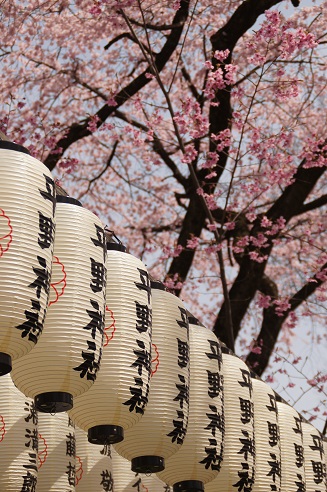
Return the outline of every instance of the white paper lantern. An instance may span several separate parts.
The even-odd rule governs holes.
[[[28,485],[35,487],[37,480],[37,463],[38,443],[37,414],[33,400],[26,398],[14,385],[9,375],[5,375],[0,380],[0,492],[18,492],[28,490]]]
[[[205,485],[205,491],[210,492],[240,490],[244,490],[251,491],[253,486],[255,473],[255,452],[252,391],[252,382],[249,370],[244,362],[234,355],[227,353],[223,353],[224,397],[225,430],[224,441],[224,454],[221,469],[217,477],[212,481]]]
[[[301,491],[305,492],[304,465],[304,460],[302,434],[301,418],[296,410],[287,404],[277,400],[278,420],[280,431],[281,459],[281,491],[296,492]]]
[[[195,324],[197,320],[189,317],[190,357],[190,388],[189,417],[187,433],[183,444],[176,454],[166,461],[165,470],[158,474],[160,479],[170,485],[174,486],[174,491],[204,491],[204,484],[214,479],[218,474],[223,456],[223,438],[224,430],[223,395],[222,353],[217,337],[210,331],[204,327]]]
[[[131,462],[119,455],[111,445],[112,467],[114,482],[114,492],[137,492],[140,476],[131,470]],[[140,492],[145,492],[141,486],[140,488]]]
[[[154,474],[150,475],[146,475],[142,474],[141,477],[142,483],[142,487],[141,492],[173,492],[173,488],[168,485],[161,480],[155,475]]]
[[[307,422],[302,422],[303,441],[305,468],[305,478],[306,492],[326,492],[326,463],[322,437],[319,431],[314,426]]]
[[[100,446],[89,443],[88,440],[87,434],[76,426],[75,430],[76,440],[76,491],[81,492],[94,492],[113,491],[113,478],[112,467],[111,450],[109,445]]]
[[[50,172],[41,162],[29,155],[27,150],[18,145],[0,140],[0,147],[0,337],[0,375],[10,372],[12,361],[28,353],[34,346],[42,332],[48,300],[54,236],[55,185]]]
[[[101,357],[103,338],[105,304],[106,270],[105,266],[106,250],[104,230],[100,220],[92,213],[81,206],[78,201],[67,197],[57,197],[56,223],[54,256],[62,267],[54,268],[51,282],[56,286],[56,296],[50,301],[43,335],[34,350],[17,361],[13,366],[12,377],[18,388],[28,396],[34,398],[38,411],[54,413],[67,410],[72,407],[73,398],[86,391],[95,381]],[[61,282],[65,272],[65,283]]]
[[[160,283],[152,282],[153,331],[152,340],[159,354],[159,364],[156,371],[151,380],[148,405],[144,415],[139,422],[125,433],[125,440],[115,445],[115,449],[123,456],[132,462],[132,470],[141,473],[148,473],[161,471],[164,467],[164,460],[175,454],[183,443],[187,428],[189,393],[189,372],[188,323],[186,311],[181,301],[175,296],[165,291]],[[135,387],[133,398],[137,401],[139,388]]]
[[[152,320],[151,297],[150,281],[146,267],[139,259],[123,251],[124,247],[113,243],[109,243],[107,261],[107,285],[106,296],[107,300],[105,338],[100,371],[97,380],[90,390],[74,400],[74,407],[70,413],[76,425],[88,432],[90,442],[99,444],[120,442],[123,438],[124,431],[139,421],[143,414],[146,405],[151,371],[151,342]],[[139,398],[133,399],[137,390],[141,391]]]
[[[281,473],[280,440],[277,413],[277,408],[275,395],[271,388],[264,382],[256,378],[252,378],[253,393],[254,413],[255,448],[256,448],[255,469],[255,480],[252,488],[252,492],[264,492],[272,490],[278,492],[280,491]]]
[[[54,415],[49,414],[39,413],[39,453],[41,454],[39,462],[39,468],[37,484],[37,492],[75,492],[76,461],[75,456],[76,452],[75,431],[74,425],[66,413],[62,413]],[[47,453],[42,453],[45,448]]]

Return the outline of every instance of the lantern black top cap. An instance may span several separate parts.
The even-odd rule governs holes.
[[[113,250],[117,251],[126,252],[126,246],[125,246],[121,243],[111,242],[107,242],[107,249],[108,251]]]
[[[72,197],[61,195],[57,195],[56,198],[57,203],[67,203],[75,205],[82,207],[82,205],[80,201]]]
[[[151,288],[154,289],[165,290],[165,287],[163,283],[159,281],[151,281]]]
[[[30,155],[30,152],[24,147],[20,145],[13,142],[8,141],[4,140],[0,140],[0,149],[3,149],[12,150]]]

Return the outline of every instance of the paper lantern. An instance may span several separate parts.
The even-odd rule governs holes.
[[[136,425],[126,431],[124,441],[115,445],[115,449],[124,457],[132,461],[132,470],[141,473],[148,473],[161,471],[164,467],[164,460],[175,454],[183,443],[187,428],[189,393],[189,358],[188,335],[188,323],[186,311],[181,301],[175,296],[165,291],[159,282],[152,282],[153,331],[152,336],[152,341],[159,355],[159,364],[156,371],[151,380],[148,405],[143,417]],[[139,389],[135,387],[135,402],[139,397]]]
[[[255,463],[255,452],[252,391],[252,381],[249,370],[244,362],[233,354],[223,353],[224,399],[225,430],[224,441],[224,454],[221,469],[217,477],[212,481],[205,485],[205,491],[210,492],[239,490],[241,491],[246,490],[250,492],[253,486],[255,473],[254,465]],[[221,348],[224,353],[225,348]]]
[[[111,446],[112,466],[113,475],[114,479],[114,492],[136,492],[139,487],[141,492],[145,492],[141,484],[140,479],[140,475],[135,473],[131,469],[131,462],[119,455],[115,450],[113,446]]]
[[[76,491],[81,492],[94,492],[113,491],[113,478],[112,467],[111,450],[109,445],[100,446],[89,443],[88,440],[87,434],[76,426],[75,430],[76,440]]]
[[[14,385],[9,375],[5,375],[0,380],[0,488],[1,492],[17,492],[29,490],[28,485],[35,487],[37,480],[37,461],[38,443],[37,414],[33,400],[26,398]]]
[[[74,397],[80,395],[92,385],[96,378],[100,363],[103,339],[105,302],[106,272],[105,264],[106,252],[104,229],[99,219],[92,213],[84,208],[75,199],[59,196],[57,200],[55,245],[54,250],[54,257],[61,267],[54,265],[53,273],[51,282],[56,288],[50,301],[43,335],[34,350],[17,361],[13,366],[12,377],[18,388],[28,396],[34,398],[38,410],[44,412],[59,412],[71,409]]]
[[[12,361],[28,353],[35,345],[43,328],[48,299],[54,238],[55,187],[51,174],[41,162],[29,155],[28,151],[19,145],[0,140],[0,283],[0,376],[11,371]]]
[[[173,487],[173,491],[204,491],[204,484],[214,479],[220,470],[223,452],[224,417],[223,412],[223,390],[222,357],[221,349],[217,338],[214,333],[202,326],[196,325],[196,318],[189,318],[190,356],[190,389],[189,416],[187,433],[183,444],[177,453],[167,460],[165,470],[158,474],[160,479]]]
[[[107,283],[106,296],[107,300],[105,338],[100,371],[97,380],[90,390],[74,400],[74,407],[70,414],[76,424],[83,429],[88,432],[90,442],[98,444],[119,442],[123,439],[124,431],[139,421],[143,414],[146,405],[151,371],[151,341],[152,319],[150,282],[145,265],[135,257],[123,251],[124,247],[114,243],[109,243],[107,261]]]
[[[252,488],[252,492],[264,492],[272,490],[278,492],[280,491],[281,472],[280,451],[280,440],[277,413],[277,408],[275,395],[273,391],[267,384],[260,380],[252,377],[254,412],[254,425],[256,454],[255,463],[255,480]]]
[[[55,415],[39,413],[39,450],[40,454],[45,446],[47,451],[45,455],[41,455],[39,462],[39,470],[37,484],[37,492],[57,492],[61,491],[68,492],[75,492],[76,461],[75,456],[76,452],[75,431],[74,425],[66,413],[61,413]]]
[[[303,441],[305,468],[305,478],[306,492],[326,492],[326,462],[322,438],[320,433],[314,426],[307,422],[302,422]]]
[[[173,492],[173,488],[168,485],[161,480],[155,475],[154,474],[150,475],[145,475],[143,474],[139,476],[141,476],[142,486],[141,492]]]
[[[302,435],[302,430],[301,417],[295,409],[285,403],[278,401],[278,396],[277,399],[278,420],[280,431],[281,459],[281,491],[294,492],[305,491],[304,468],[304,459]]]

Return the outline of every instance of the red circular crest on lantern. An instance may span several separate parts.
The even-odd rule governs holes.
[[[153,347],[155,352],[155,356],[151,361],[152,368],[151,372],[151,376],[152,376],[157,372],[160,361],[159,360],[159,352],[157,347],[158,346],[153,343],[152,342],[152,347]],[[155,364],[155,368],[154,366]]]
[[[63,295],[66,287],[66,277],[67,277],[64,265],[57,256],[53,256],[52,271],[59,273],[60,271],[60,276],[58,281],[50,283],[50,297],[49,306],[57,302],[59,298]],[[56,277],[59,275],[55,275]]]
[[[0,415],[0,442],[2,442],[6,433],[6,427],[4,419],[2,415]]]
[[[113,311],[108,308],[108,306],[106,306],[106,310],[107,314],[109,312],[111,320],[111,324],[104,329],[104,334],[106,339],[103,345],[103,347],[106,347],[110,341],[111,341],[114,336],[116,329],[116,321],[113,314]]]
[[[4,254],[4,253],[8,251],[11,243],[12,241],[12,235],[13,229],[11,225],[10,219],[5,213],[3,209],[0,209],[0,259]]]
[[[83,471],[83,466],[81,458],[78,456],[76,456],[76,462],[77,460],[78,464],[76,464],[76,472],[75,476],[76,480],[76,485],[78,485],[78,484],[81,479],[83,475],[84,469]]]
[[[47,453],[48,446],[45,438],[39,433],[39,440],[42,440],[44,445],[44,448],[40,451],[38,453],[38,469],[40,469],[45,461],[46,461],[48,455],[48,451]]]

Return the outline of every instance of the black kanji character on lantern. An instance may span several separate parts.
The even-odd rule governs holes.
[[[177,417],[182,420],[173,420],[174,429],[169,433],[168,432],[167,436],[172,438],[172,442],[177,442],[177,444],[183,444],[184,439],[186,434],[186,429],[184,426],[184,413],[181,411],[177,411]]]
[[[41,308],[40,302],[31,298],[31,310],[25,310],[24,312],[26,319],[23,323],[15,327],[22,331],[21,337],[24,338],[28,335],[28,339],[34,343],[37,343],[38,337],[42,332],[45,313],[44,314],[42,321],[39,321],[39,317]]]
[[[141,282],[134,282],[137,287],[139,290],[143,290],[147,292],[148,302],[148,304],[150,304],[151,298],[151,288],[149,276],[147,271],[139,268],[137,268],[139,272]]]
[[[276,423],[272,423],[268,421],[267,421],[269,437],[269,445],[272,447],[276,446],[278,444],[279,438],[279,431],[278,426]]]
[[[31,464],[24,464],[23,467],[28,470],[32,470],[35,472],[37,472],[37,466],[36,461],[37,457],[36,453],[28,453],[29,457],[29,463]]]
[[[206,457],[202,460],[198,463],[200,463],[204,464],[206,469],[210,468],[213,470],[219,470],[221,466],[221,461],[222,457],[218,454],[217,449],[217,443],[216,439],[209,439],[209,447],[205,447]]]
[[[326,465],[320,461],[315,461],[311,460],[313,475],[314,473],[314,481],[316,484],[320,484],[321,483],[325,480],[326,476]]]
[[[87,341],[88,348],[91,352],[82,351],[82,355],[84,362],[77,367],[72,369],[76,371],[80,371],[80,377],[82,378],[86,376],[88,380],[94,381],[100,366],[100,363],[102,352],[100,349],[99,357],[98,361],[95,361],[95,357],[96,345],[93,341]]]
[[[213,436],[216,436],[216,430],[218,430],[221,432],[225,431],[224,430],[224,421],[223,416],[219,414],[217,408],[213,405],[209,405],[209,407],[212,413],[206,413],[207,416],[210,422],[205,428],[206,429],[210,429]]]
[[[294,433],[299,434],[302,436],[302,429],[301,422],[301,418],[297,417],[294,417],[295,424],[295,428],[293,428]]]
[[[181,320],[176,320],[177,324],[182,328],[184,328],[188,329],[189,325],[187,315],[187,311],[183,308],[179,306],[179,308],[181,316]]]
[[[189,346],[187,342],[188,341],[183,341],[178,338],[177,337],[178,347],[178,365],[182,368],[187,367],[189,362]]]
[[[244,424],[251,422],[251,419],[253,419],[253,404],[250,400],[239,397],[240,403],[241,418],[241,422]]]
[[[101,248],[103,251],[103,260],[105,264],[106,256],[106,242],[105,233],[104,229],[99,226],[96,224],[94,224],[96,232],[96,238],[90,238],[94,245]]]
[[[275,396],[272,394],[268,394],[268,396],[270,400],[270,405],[266,405],[266,408],[270,411],[275,412],[277,415],[277,406]]]
[[[36,492],[37,478],[37,476],[32,475],[29,471],[25,474],[27,475],[22,476],[23,480],[23,484],[21,489],[20,492]]]
[[[90,310],[86,310],[87,313],[91,319],[91,320],[87,325],[82,328],[86,330],[91,330],[91,335],[93,339],[95,339],[97,330],[100,334],[103,334],[104,328],[104,316],[100,309],[98,302],[90,299],[90,302],[92,306],[95,310],[94,311]]]
[[[138,377],[134,377],[135,383],[137,387],[130,387],[131,398],[127,401],[122,404],[129,406],[129,411],[131,412],[135,410],[137,414],[138,413],[144,414],[144,409],[148,401],[149,384],[146,384],[146,391],[144,395],[142,390],[143,386],[143,380]]]
[[[240,386],[248,388],[249,390],[250,398],[252,395],[252,382],[250,374],[246,369],[240,369],[242,376],[242,381],[238,381],[238,382],[240,385]]]
[[[311,434],[312,439],[313,441],[313,445],[308,446],[314,451],[319,451],[320,455],[321,460],[322,459],[324,454],[323,445],[322,439],[321,439],[319,435],[315,435]]]
[[[141,478],[139,478],[132,486],[132,487],[137,489],[137,492],[141,492],[141,488],[142,484]]]
[[[208,370],[207,369],[208,381],[208,394],[210,398],[214,398],[218,396],[222,390],[223,388],[223,376],[217,372],[212,372]]]
[[[111,471],[110,473],[107,469],[102,471],[101,476],[102,480],[101,480],[100,484],[105,492],[109,492],[113,491],[113,479]]]
[[[54,217],[56,203],[55,194],[55,184],[53,180],[48,176],[44,174],[46,185],[46,191],[42,190],[39,187],[39,191],[42,197],[46,200],[48,200],[52,202],[53,215]]]
[[[242,447],[238,453],[236,454],[243,454],[246,461],[248,460],[248,454],[251,454],[253,457],[255,453],[254,441],[250,436],[248,431],[242,429],[242,433],[244,437],[245,438],[239,438],[240,441],[242,445]]]
[[[252,473],[250,477],[249,470],[249,464],[247,463],[242,463],[242,470],[237,472],[240,480],[237,483],[233,484],[233,487],[237,487],[238,491],[239,492],[251,492],[254,481],[254,472],[252,468]]]
[[[270,488],[271,488],[270,492],[278,492],[277,486],[274,484],[270,484]]]
[[[104,446],[102,450],[101,449],[100,454],[104,455],[105,456],[109,456],[111,459],[111,449],[109,444],[104,444]]]
[[[28,440],[25,444],[26,447],[31,447],[33,450],[38,451],[38,433],[37,429],[33,429],[32,432],[30,429],[26,429],[26,433],[25,436]]]
[[[38,243],[41,248],[44,249],[50,248],[54,240],[54,234],[55,226],[53,221],[51,217],[46,217],[43,213],[39,211],[39,234]]]
[[[267,476],[271,476],[274,483],[276,482],[276,476],[281,477],[281,467],[280,463],[277,459],[277,458],[276,454],[272,453],[270,453],[270,457],[272,458],[272,461],[268,461],[268,465],[270,466],[270,470],[267,474]]]
[[[304,464],[304,449],[302,445],[297,445],[299,444],[294,443],[295,452],[296,460],[296,466],[299,468],[303,466]]]
[[[137,367],[138,373],[141,377],[142,373],[144,367],[148,373],[150,372],[151,364],[151,357],[150,353],[146,350],[144,342],[140,340],[136,340],[137,343],[140,349],[141,350],[133,350],[134,354],[138,357],[137,358],[131,365],[131,367]]]
[[[98,293],[96,292],[100,292],[105,288],[106,282],[106,270],[104,265],[102,262],[98,262],[91,257],[90,256],[91,264],[91,274],[92,278],[90,284],[90,286],[93,292]]]
[[[36,289],[36,295],[38,299],[40,299],[42,290],[43,288],[46,295],[48,297],[50,286],[50,272],[47,267],[46,259],[40,256],[37,256],[37,259],[41,268],[37,268],[33,267],[33,270],[37,278],[27,287],[31,288]]]
[[[66,455],[71,457],[75,457],[76,453],[76,442],[75,435],[70,433],[69,434],[65,436],[67,437],[66,444]]]
[[[146,304],[142,304],[137,301],[135,301],[136,307],[136,328],[139,333],[147,332],[150,327],[151,327],[152,323],[152,311],[150,307]]]
[[[163,492],[171,492],[171,489],[169,485],[168,484],[164,484]]]
[[[211,352],[207,353],[206,354],[209,359],[213,359],[218,361],[219,369],[221,368],[222,358],[222,356],[219,344],[217,341],[211,340],[209,338],[208,342],[209,342]]]
[[[68,427],[71,427],[75,429],[75,425],[73,421],[69,416],[68,419]]]
[[[32,420],[33,424],[36,425],[38,424],[38,414],[35,406],[34,401],[30,402],[25,402],[26,407],[24,407],[24,410],[30,413],[25,417],[25,421],[28,422],[31,420]]]
[[[304,483],[303,478],[301,474],[297,474],[298,481],[295,481],[295,484],[298,488],[296,492],[305,492],[306,488],[305,485],[305,481]]]
[[[189,401],[189,388],[186,383],[185,377],[182,375],[178,374],[179,379],[181,383],[182,384],[175,384],[176,387],[179,391],[178,395],[174,398],[174,401],[179,401],[180,408],[183,408],[184,402],[188,403]]]
[[[76,471],[76,467],[70,461],[69,464],[66,466],[67,470],[65,473],[67,474],[67,478],[69,485],[75,485]]]

